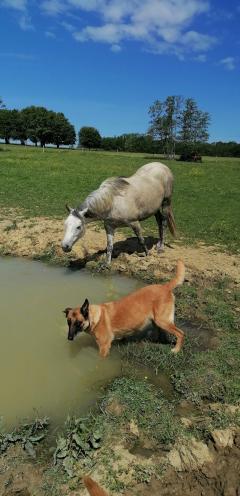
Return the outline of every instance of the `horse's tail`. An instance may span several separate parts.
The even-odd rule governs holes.
[[[86,475],[83,479],[84,484],[88,491],[90,495],[91,496],[108,496],[108,493],[97,484],[91,477],[87,476]]]
[[[171,201],[169,199],[165,199],[162,206],[163,212],[163,214],[167,222],[168,227],[173,237],[176,237],[177,232],[176,231],[176,225],[174,217],[173,210],[171,205]]]

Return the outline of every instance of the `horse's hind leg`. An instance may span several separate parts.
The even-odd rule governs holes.
[[[139,222],[137,221],[135,222],[130,223],[130,227],[134,230],[133,231],[137,237],[140,244],[144,250],[146,255],[148,255],[148,250],[143,236],[142,233],[141,227]]]
[[[160,252],[164,251],[164,217],[160,211],[159,209],[155,214],[155,217],[158,225],[159,233],[159,240],[157,244],[157,251]]]

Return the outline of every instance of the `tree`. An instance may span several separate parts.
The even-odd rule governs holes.
[[[63,113],[58,113],[52,112],[51,119],[52,142],[54,144],[59,148],[60,145],[74,145],[76,140],[76,135],[75,131],[74,126],[70,124],[70,123]]]
[[[2,99],[0,96],[0,109],[1,109],[5,108],[5,104],[4,104]]]
[[[8,144],[13,134],[14,123],[13,122],[13,116],[12,111],[1,107],[0,112],[0,138],[5,139],[5,143]]]
[[[25,142],[28,138],[26,125],[24,117],[24,114],[21,112],[23,111],[15,110],[16,109],[12,110],[12,118],[13,124],[12,135],[11,137],[15,140],[20,140],[21,144],[21,145],[25,145]]]
[[[99,132],[96,128],[92,127],[82,127],[79,132],[78,137],[79,135],[79,146],[85,148],[91,149],[92,148],[100,148],[101,146],[101,136]]]
[[[153,150],[153,141],[151,136],[143,134],[135,133],[124,134],[123,136],[125,140],[124,149],[126,151],[132,152],[147,153],[151,153]]]
[[[196,102],[193,98],[189,98],[185,100],[185,104],[183,109],[181,113],[181,127],[179,135],[179,140],[184,143],[186,147],[190,148],[196,147],[196,143],[202,143],[207,141],[209,136],[208,133],[208,126],[210,121],[210,117],[208,113],[203,111],[199,110]]]
[[[149,134],[154,138],[159,140],[163,142],[165,153],[168,158],[172,158],[175,153],[175,142],[176,144],[179,128],[182,102],[183,100],[181,96],[174,95],[172,96],[168,96],[165,101],[156,100],[149,110],[150,118],[150,125]]]
[[[31,140],[36,146],[39,141],[43,148],[47,143],[52,143],[52,133],[51,122],[52,116],[50,111],[43,107],[29,106],[31,107],[24,108],[22,111],[23,118],[25,127],[26,127],[27,138]]]

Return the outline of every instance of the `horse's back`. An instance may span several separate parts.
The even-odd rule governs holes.
[[[119,219],[122,217],[131,221],[144,219],[155,213],[160,207],[164,199],[171,197],[172,191],[173,177],[169,168],[163,164],[156,162],[146,164],[136,171],[136,173],[125,179],[129,184],[122,195],[115,196],[111,213],[114,219]]]
[[[151,162],[146,164],[141,167],[129,178],[127,179],[134,178],[134,176],[145,176],[150,177],[150,176],[162,178],[162,177],[171,178],[172,180],[173,176],[172,173],[168,167],[164,164],[159,162]]]
[[[147,196],[151,193],[161,194],[165,197],[168,197],[172,195],[173,177],[172,173],[166,165],[159,162],[152,162],[145,165],[141,167],[131,176],[127,180],[134,189],[136,194],[138,190],[141,195],[145,193]]]

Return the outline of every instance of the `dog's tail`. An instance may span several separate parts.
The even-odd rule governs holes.
[[[168,284],[170,289],[172,290],[176,287],[183,284],[183,283],[185,276],[185,266],[183,261],[182,260],[178,260],[177,265],[177,269],[175,278],[171,280]]]
[[[86,475],[83,479],[84,484],[88,491],[90,495],[91,496],[109,496],[107,492],[98,485],[91,477],[87,476]]]
[[[173,237],[176,237],[177,233],[175,220],[172,207],[170,203],[169,205],[166,205],[163,209],[165,216],[166,214],[167,225]]]

